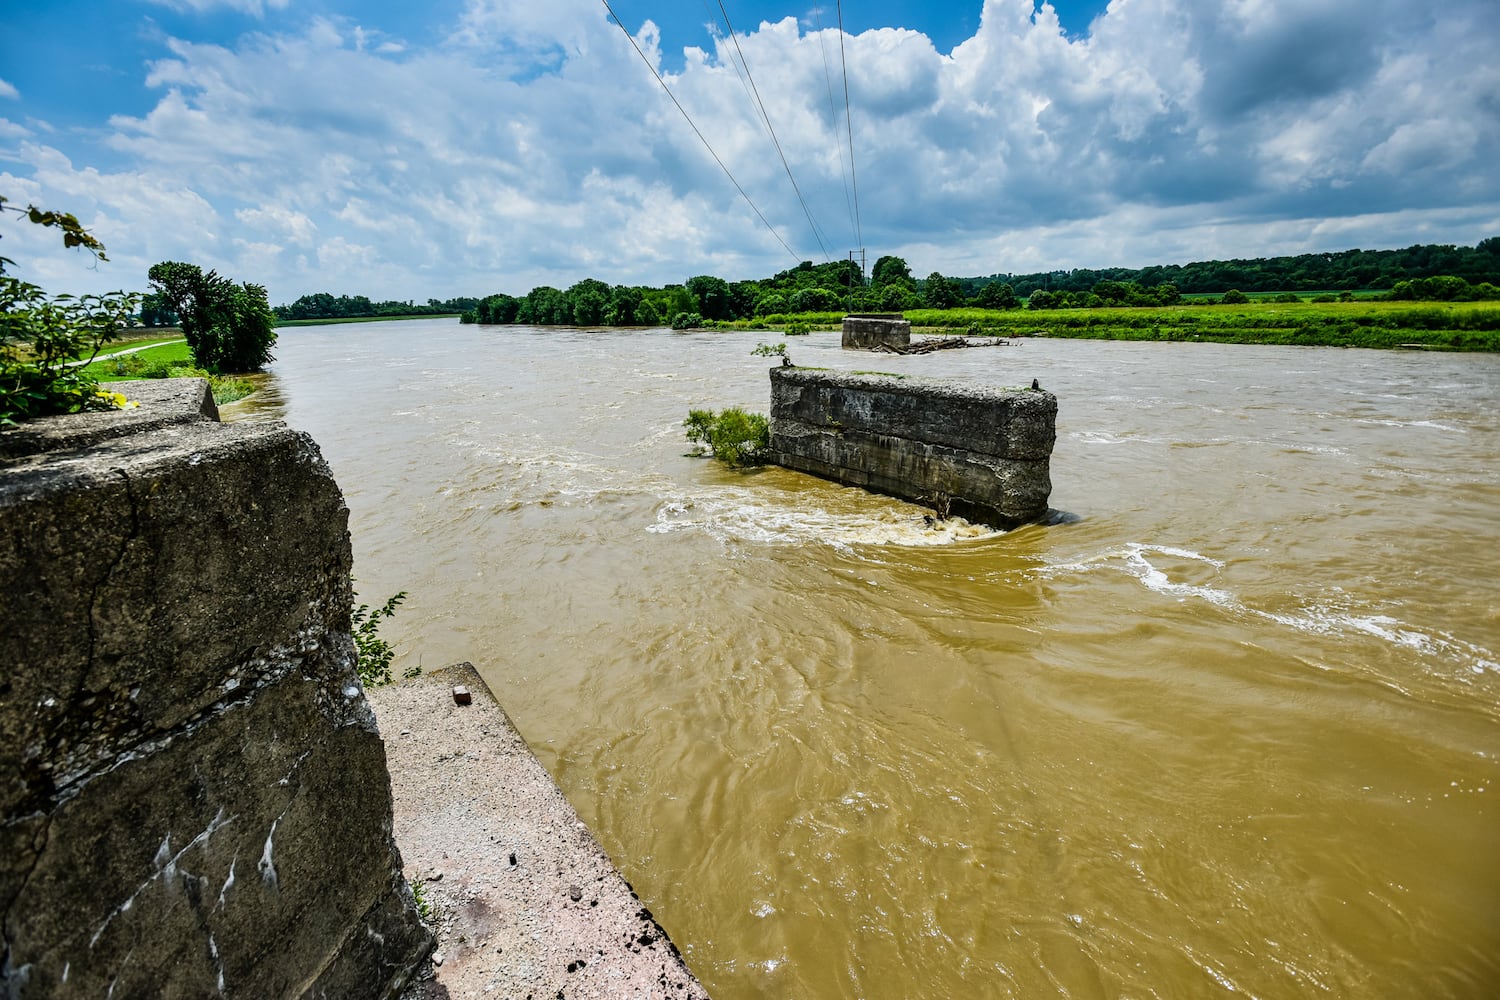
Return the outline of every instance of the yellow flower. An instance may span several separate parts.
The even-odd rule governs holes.
[[[95,391],[95,396],[115,409],[127,409],[139,407],[138,402],[129,400],[123,393],[106,391],[101,389]]]

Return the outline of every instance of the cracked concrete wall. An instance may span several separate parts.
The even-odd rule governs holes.
[[[431,948],[400,872],[383,744],[355,674],[349,616],[351,556],[343,497],[311,439],[280,424],[218,424],[204,383],[129,384],[141,410],[56,418],[0,435],[0,571],[5,613],[0,629],[0,808],[0,907],[4,937],[1,996],[10,997],[380,997],[392,994]]]
[[[1050,457],[1055,441],[1057,397],[1046,391],[996,388],[901,376],[848,374],[786,366],[771,370],[770,450],[774,464],[919,503],[1004,529],[1045,517],[1050,495]]]

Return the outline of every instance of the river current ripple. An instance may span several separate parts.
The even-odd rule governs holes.
[[[929,528],[920,509],[776,469],[736,474],[687,456],[680,424],[689,407],[768,408],[767,364],[749,349],[779,334],[628,332],[462,327],[449,320],[283,329],[269,388],[229,411],[234,419],[282,418],[316,438],[349,500],[358,592],[371,604],[402,588],[412,596],[386,630],[407,665],[473,660],[567,794],[717,997],[1481,997],[1500,993],[1500,544],[1500,357],[1328,349],[1046,341],[904,358],[841,352],[834,333],[787,340],[798,364],[1030,385],[1033,376],[1060,398],[1052,500],[1063,522],[999,533],[958,522]]]

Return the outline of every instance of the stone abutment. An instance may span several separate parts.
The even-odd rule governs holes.
[[[399,989],[431,949],[431,937],[418,918],[392,834],[391,792],[384,748],[357,676],[350,630],[350,544],[343,498],[312,439],[279,423],[221,425],[202,380],[121,385],[140,409],[52,418],[0,433],[0,657],[7,666],[0,680],[0,910],[5,938],[0,993],[9,998],[134,997],[389,997]]]
[[[992,388],[894,375],[849,374],[792,367],[771,369],[770,449],[773,463],[849,485],[858,486],[1006,529],[1045,517],[1051,490],[1050,457],[1055,442],[1056,396],[1041,390]]]

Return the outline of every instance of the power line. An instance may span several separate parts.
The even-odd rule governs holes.
[[[760,211],[700,131],[688,113],[672,92],[654,66],[641,50],[636,41],[613,10],[608,0],[601,0],[610,16],[620,28],[647,67],[688,123],[715,161],[734,185],[747,204],[793,259],[800,263],[802,258],[796,254]]]
[[[795,179],[784,152],[775,133],[764,104],[759,94],[751,71],[740,47],[737,34],[734,30],[724,7],[723,0],[719,0],[718,5],[740,61],[753,92],[756,104],[806,217],[826,261],[830,258],[823,236]]]
[[[747,101],[753,105],[754,100],[745,73],[741,69],[740,63],[731,57],[729,61],[734,69]],[[717,39],[717,25],[713,24],[714,15],[708,4],[708,0],[702,0],[702,6],[709,20],[705,26],[709,28]]]
[[[826,43],[821,18],[820,8],[814,6],[813,10],[825,72],[825,83],[831,119],[836,135],[837,115],[831,79]],[[836,142],[840,163],[841,180],[845,196],[852,236],[857,234],[854,205],[851,196],[843,144]]]
[[[849,110],[850,106],[847,71],[847,65],[844,48],[844,30],[842,24],[841,0],[837,0],[836,7],[837,11],[840,46],[841,65],[843,72],[844,92],[846,107],[846,123],[848,138],[850,175],[852,183],[855,210],[856,234],[859,245],[863,247],[862,231],[859,212],[857,182],[854,159],[854,150],[852,138],[852,118]]]

